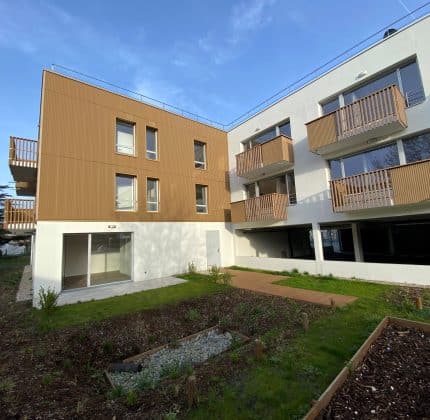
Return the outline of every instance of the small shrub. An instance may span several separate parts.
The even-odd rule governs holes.
[[[236,351],[232,351],[229,355],[230,360],[234,363],[238,363],[241,359],[241,355],[239,351],[235,350]]]
[[[220,277],[221,272],[219,267],[215,265],[214,265],[210,267],[208,271],[209,271],[209,277],[212,282],[217,283]]]
[[[108,392],[108,398],[111,399],[111,400],[120,398],[124,396],[125,394],[125,390],[123,386],[119,385],[116,386]]]
[[[63,360],[63,368],[67,370],[69,370],[73,367],[73,363],[71,359],[67,358]]]
[[[230,286],[232,281],[232,276],[230,272],[223,272],[221,278],[221,282],[223,285]]]
[[[188,263],[188,274],[195,274],[197,273],[197,269],[196,264],[192,261]]]
[[[141,391],[143,391],[156,388],[155,387],[155,382],[148,374],[144,372],[142,373],[141,373],[136,383],[136,388]]]
[[[157,339],[158,338],[154,335],[149,335],[147,339],[148,344],[151,345],[155,343]]]
[[[181,344],[178,338],[173,338],[169,340],[168,345],[171,348],[175,349],[180,347],[181,345]]]
[[[39,291],[39,304],[42,310],[47,313],[51,313],[57,306],[57,301],[59,296],[59,292],[57,292],[49,287],[45,290],[42,286]]]
[[[46,386],[51,384],[52,383],[54,379],[54,375],[53,375],[49,373],[42,377],[42,384]]]
[[[111,340],[107,340],[102,344],[102,348],[103,354],[108,355],[112,354],[113,352],[113,344]]]
[[[295,269],[292,269],[291,274],[299,274],[299,270],[297,268],[293,268]]]
[[[184,317],[185,320],[188,321],[195,321],[200,319],[201,317],[200,313],[195,309],[189,309],[186,313]]]
[[[187,372],[187,374],[191,374],[193,373],[193,369],[191,365],[189,364],[180,364],[179,362],[175,362],[170,364],[163,366],[160,372],[160,377],[163,378],[177,379]]]
[[[176,411],[173,411],[166,413],[163,418],[165,419],[163,420],[175,420],[177,417],[178,412]]]
[[[129,407],[132,407],[136,405],[138,401],[138,397],[137,393],[133,390],[131,390],[127,392],[125,400],[125,404]]]
[[[0,393],[5,393],[9,392],[13,389],[14,385],[14,382],[11,380],[7,378],[0,380]]]
[[[303,275],[308,276],[309,274],[309,272],[305,271],[304,270]]]

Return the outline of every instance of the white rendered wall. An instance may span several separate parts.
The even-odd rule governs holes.
[[[329,172],[326,160],[320,156],[310,152],[308,148],[307,133],[305,124],[320,116],[319,102],[364,81],[388,67],[416,55],[426,96],[426,101],[407,110],[408,128],[396,134],[373,143],[371,147],[430,128],[430,102],[428,98],[430,91],[430,57],[428,45],[430,38],[430,16],[389,38],[355,57],[295,93],[256,115],[228,133],[229,159],[231,193],[232,202],[245,199],[243,184],[246,180],[236,176],[236,164],[235,155],[241,152],[241,142],[246,139],[265,129],[289,118],[291,125],[295,162],[294,169],[298,204],[288,208],[288,220],[275,225],[293,225],[308,224],[313,222],[322,223],[417,214],[430,213],[430,205],[404,207],[400,206],[347,213],[333,213],[329,196]],[[356,76],[363,71],[367,71],[367,76],[357,81]],[[245,223],[239,227],[257,227],[256,223]],[[357,150],[349,149],[350,153]]]
[[[37,225],[34,255],[33,276],[34,304],[37,305],[38,292],[43,285],[45,289],[49,287],[61,291],[63,263],[63,235],[73,233],[120,232],[133,232],[133,252],[132,277],[134,281],[142,281],[169,276],[187,271],[188,263],[192,261],[202,270],[207,268],[206,245],[206,230],[220,231],[220,258],[222,267],[234,264],[233,239],[230,224],[215,222],[202,223],[198,222],[57,222],[38,221]],[[116,228],[108,228],[109,224]]]
[[[241,256],[237,256],[234,263],[239,266],[277,271],[289,271],[296,269],[302,272],[306,271],[311,274],[330,275],[343,278],[351,278],[375,281],[403,284],[430,286],[430,266],[418,265],[392,264],[370,263],[335,261],[323,261],[319,262],[312,260],[269,258],[264,258]]]

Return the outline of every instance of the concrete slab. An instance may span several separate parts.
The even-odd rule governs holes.
[[[174,277],[167,277],[163,278],[139,281],[134,282],[130,281],[103,285],[67,291],[63,291],[58,298],[58,305],[63,305],[77,303],[78,301],[83,302],[93,300],[98,300],[128,294],[175,285],[187,282],[185,280]]]
[[[16,296],[16,302],[27,301],[32,300],[33,296],[32,273],[31,265],[26,265],[24,268]]]
[[[276,281],[287,278],[284,276],[248,271],[225,269],[232,274],[232,285],[236,287],[262,293],[285,297],[297,300],[327,306],[331,306],[332,300],[335,306],[342,307],[356,300],[356,297],[310,290],[296,288],[273,284]]]

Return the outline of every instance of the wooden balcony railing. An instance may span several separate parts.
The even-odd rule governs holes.
[[[330,181],[330,185],[332,201],[332,207],[334,212],[344,212],[397,205],[402,205],[419,203],[430,199],[430,160],[422,161],[347,177]]]
[[[38,142],[34,140],[27,139],[15,137],[10,137],[9,158],[9,165],[28,167],[33,168],[37,168],[37,160]]]
[[[237,176],[245,177],[254,171],[261,168],[266,168],[273,164],[285,162],[290,164],[294,163],[292,140],[288,137],[284,135],[280,135],[265,143],[256,146],[248,150],[236,155],[236,160]]]
[[[288,195],[276,193],[273,193],[237,202],[231,204],[232,222],[235,223],[247,222],[268,221],[286,220],[287,218]]]
[[[34,206],[35,202],[34,200],[22,199],[4,199],[4,220],[3,225],[4,229],[11,230],[30,230],[35,228],[35,210]]]
[[[387,135],[404,128],[407,126],[407,119],[405,109],[405,99],[396,85],[392,85],[371,94],[333,112],[308,123],[307,122],[308,144],[310,150],[317,153],[321,153],[325,147],[335,143],[361,136],[365,139],[364,134],[369,133],[368,138],[376,137],[380,135]]]

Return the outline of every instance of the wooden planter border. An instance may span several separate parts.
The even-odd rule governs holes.
[[[391,317],[385,317],[378,325],[354,355],[346,367],[343,368],[337,376],[323,393],[308,412],[304,418],[304,420],[312,420],[318,418],[329,404],[331,400],[336,393],[342,386],[351,374],[362,362],[367,354],[370,347],[379,337],[386,327],[390,325],[395,325],[407,328],[414,328],[419,329],[428,334],[430,334],[430,324],[422,322],[412,321],[406,319]]]

